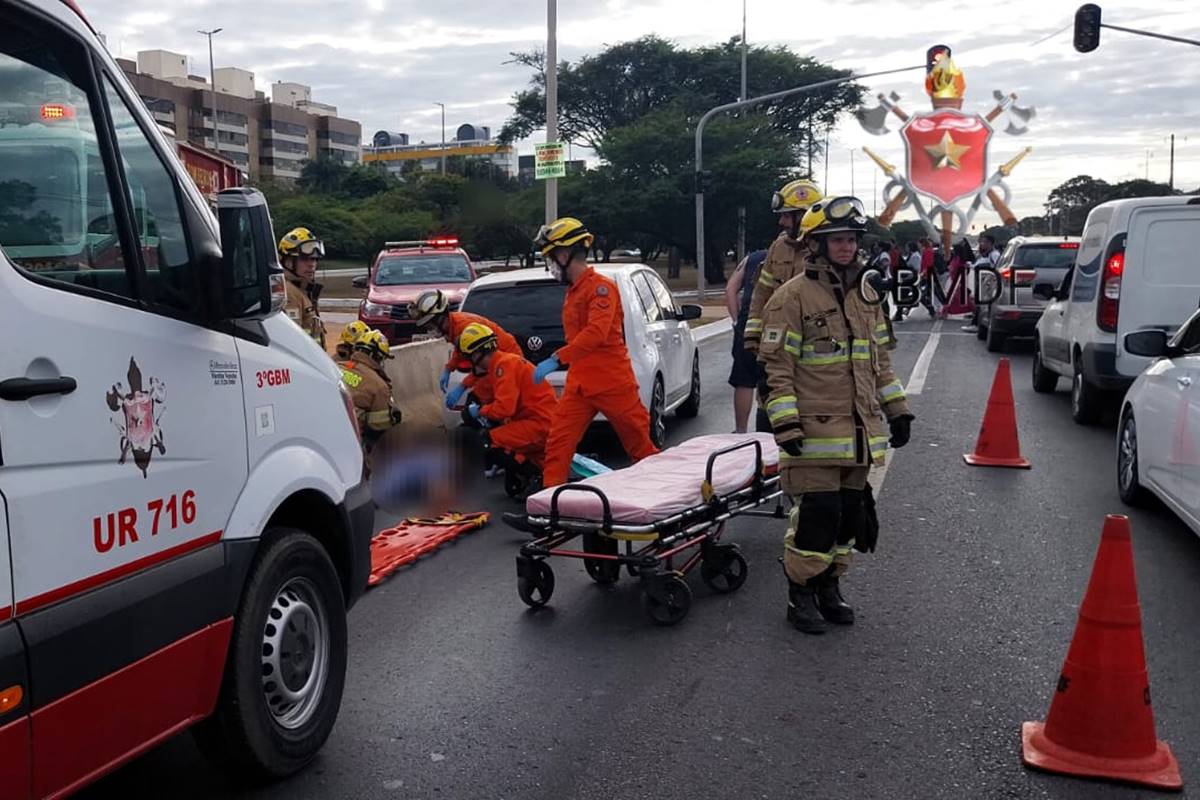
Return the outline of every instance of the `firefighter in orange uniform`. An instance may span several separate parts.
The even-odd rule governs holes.
[[[456,371],[471,373],[471,361],[459,350],[458,343],[466,327],[473,323],[486,326],[493,331],[497,339],[498,349],[502,352],[523,356],[523,352],[515,338],[501,327],[487,318],[467,312],[449,310],[449,302],[441,290],[434,289],[422,293],[409,308],[409,317],[421,328],[437,333],[452,345],[453,349],[439,379],[439,385],[443,393],[447,392],[451,375]],[[474,382],[473,391],[481,403],[492,402],[493,396],[490,380],[486,376]],[[465,393],[460,385],[447,399],[447,408],[457,407]]]
[[[531,475],[541,473],[547,439],[557,402],[553,388],[548,383],[534,383],[534,366],[523,357],[499,351],[496,334],[487,326],[473,323],[466,327],[458,343],[458,350],[472,361],[472,373],[467,380],[488,375],[496,398],[488,404],[469,403],[464,410],[464,416],[487,427],[490,447],[489,462],[507,469],[516,468]],[[497,449],[507,454],[509,458],[497,457]]]
[[[566,483],[575,449],[597,412],[606,415],[631,459],[638,461],[659,451],[650,438],[650,417],[639,396],[639,389],[624,339],[622,304],[616,283],[595,271],[585,259],[594,237],[579,220],[566,216],[542,228],[534,242],[558,280],[568,284],[562,316],[567,344],[535,367],[534,381],[540,383],[552,372],[564,368],[568,369],[566,384],[549,433],[545,457],[544,482],[547,487]]]

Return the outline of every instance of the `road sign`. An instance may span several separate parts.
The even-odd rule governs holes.
[[[535,144],[535,178],[539,180],[566,177],[566,168],[564,147],[561,142],[549,142],[541,144]]]

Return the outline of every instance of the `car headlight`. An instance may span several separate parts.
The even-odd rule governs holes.
[[[362,312],[363,316],[370,317],[389,317],[391,313],[391,307],[388,305],[374,303],[367,301],[363,303]]]

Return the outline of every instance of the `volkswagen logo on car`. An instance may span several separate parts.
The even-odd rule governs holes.
[[[535,352],[540,351],[544,346],[544,342],[540,336],[531,336],[527,341],[527,346],[530,351]]]

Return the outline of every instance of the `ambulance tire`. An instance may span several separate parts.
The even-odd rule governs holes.
[[[232,768],[239,776],[251,781],[273,780],[297,773],[315,757],[332,731],[341,704],[347,661],[347,630],[345,605],[337,572],[327,552],[314,537],[296,528],[275,527],[265,531],[259,554],[251,567],[235,618],[223,680],[215,714],[196,728],[196,740],[205,754]],[[307,631],[304,644],[317,640],[313,652],[301,660],[309,678],[317,677],[309,699],[296,702],[294,709],[301,712],[288,718],[269,706],[278,699],[264,673],[268,668],[265,656],[275,631],[270,622],[280,618],[281,609]],[[303,684],[312,684],[303,671],[298,675]],[[294,648],[299,640],[293,638],[289,645]]]

